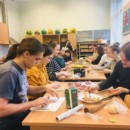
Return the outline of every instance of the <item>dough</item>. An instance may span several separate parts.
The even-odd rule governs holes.
[[[111,106],[108,106],[108,112],[112,114],[116,114],[119,113],[117,106],[113,105],[109,105]]]

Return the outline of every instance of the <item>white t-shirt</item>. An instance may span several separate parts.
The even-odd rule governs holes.
[[[101,66],[105,64],[110,63],[110,62],[112,59],[111,58],[106,55],[108,54],[104,54],[101,59],[98,65],[99,66]]]

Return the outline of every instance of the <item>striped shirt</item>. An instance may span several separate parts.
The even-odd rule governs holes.
[[[46,65],[48,66],[46,66],[49,77],[50,80],[53,81],[57,80],[58,78],[56,76],[56,72],[60,72],[61,70],[61,68],[57,63],[54,58],[53,58],[49,64]]]

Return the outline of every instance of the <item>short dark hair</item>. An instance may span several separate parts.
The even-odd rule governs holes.
[[[43,56],[45,57],[50,55],[54,52],[53,51],[51,47],[47,45],[43,45],[45,49]]]
[[[121,51],[125,54],[126,58],[126,59],[130,61],[130,42],[125,43],[121,48]]]

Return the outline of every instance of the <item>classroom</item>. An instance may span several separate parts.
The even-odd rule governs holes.
[[[66,130],[130,130],[130,125],[129,121],[130,117],[130,82],[129,78],[130,72],[130,6],[130,0],[48,0],[0,0],[0,130]]]

